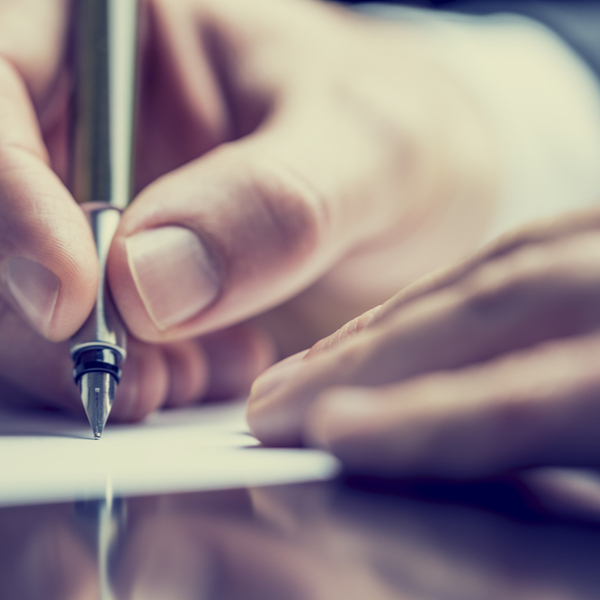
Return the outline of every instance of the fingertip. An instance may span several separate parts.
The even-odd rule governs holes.
[[[50,338],[51,327],[60,290],[60,280],[54,273],[36,261],[17,256],[9,259],[5,264],[4,275],[5,284],[13,299],[21,310],[23,314],[36,331],[45,337]]]
[[[190,338],[193,333],[188,325],[213,304],[220,294],[220,276],[211,251],[195,232],[187,227],[161,224],[155,227],[151,226],[139,230],[128,224],[131,219],[126,211],[112,243],[107,266],[110,285],[115,302],[129,330],[139,339],[154,343]]]
[[[282,402],[280,398],[272,395],[268,395],[257,400],[253,400],[248,403],[246,417],[249,428],[252,434],[266,446],[283,447],[302,445],[303,425],[302,402]]]
[[[0,291],[7,303],[37,333],[51,342],[61,342],[75,333],[81,326],[91,311],[95,300],[98,272],[93,249],[89,247],[89,256],[93,259],[86,265],[86,258],[71,260],[72,256],[65,254],[55,259],[45,261],[43,256],[32,258],[35,252],[9,257],[0,268]],[[87,254],[84,246],[81,250],[82,255]],[[80,263],[65,266],[66,262]]]
[[[116,395],[110,417],[117,421],[128,422],[135,422],[141,420],[162,406],[168,393],[169,377],[167,362],[160,348],[131,339],[128,345],[128,354],[127,359],[123,366],[123,374]]]
[[[250,389],[249,404],[253,404],[274,391],[297,372],[304,367],[302,360],[307,354],[307,350],[297,353],[282,360],[263,371],[254,381]]]
[[[79,328],[92,307],[97,279],[97,263],[92,236],[81,210],[63,183],[51,168],[47,149],[42,138],[37,115],[31,102],[30,91],[16,65],[6,60],[0,60],[0,123],[1,127],[0,154],[0,293],[13,310],[18,314],[37,332],[52,341],[59,341],[67,338]]]
[[[220,147],[172,172],[165,174],[142,190],[123,216],[109,256],[109,276],[119,310],[131,331],[139,338],[149,341],[172,341],[206,334],[250,318],[289,298],[317,279],[338,257],[338,248],[324,234],[328,224],[320,195],[278,160],[269,158],[275,149],[251,136]]]
[[[306,422],[307,411],[319,393],[321,385],[317,376],[314,380],[314,366],[303,360],[309,351],[303,351],[276,364],[257,379],[252,387],[247,409],[247,420],[252,433],[263,443],[270,446],[297,446],[303,444],[303,432]]]
[[[199,401],[203,397],[209,381],[209,369],[206,355],[201,345],[195,339],[190,341],[168,344],[161,348],[166,359],[169,371],[169,388],[164,407],[184,407]]]
[[[51,259],[57,265],[54,271],[60,281],[60,288],[47,336],[52,341],[61,341],[73,335],[81,326],[92,310],[96,300],[99,275],[99,267],[96,248],[87,220],[78,206],[75,206],[77,215],[74,223],[64,230],[63,235],[70,240],[68,245],[56,242],[61,254]],[[76,228],[80,230],[76,236],[71,230]]]
[[[163,226],[136,233],[125,240],[125,248],[128,268],[146,312],[157,329],[162,332],[180,325],[199,314],[215,300],[220,290],[220,278],[209,251],[196,233],[184,227]]]
[[[13,309],[37,332],[50,341],[62,341],[77,331],[91,310],[94,302],[98,277],[98,265],[91,231],[80,208],[53,174],[49,174],[52,183],[44,196],[37,190],[20,189],[17,193],[22,201],[18,207],[6,201],[2,205],[0,231],[0,292]],[[38,174],[38,179],[48,178]]]
[[[251,323],[244,323],[204,337],[202,341],[209,364],[210,376],[210,381],[206,394],[208,398],[215,399],[239,398],[248,394],[252,384],[256,377],[272,364],[275,358],[275,347],[270,337],[260,328]]]

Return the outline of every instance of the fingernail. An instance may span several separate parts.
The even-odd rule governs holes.
[[[43,334],[47,334],[49,329],[60,289],[60,281],[57,276],[45,267],[35,261],[21,257],[9,259],[6,266],[6,284],[13,297],[35,328]]]
[[[129,265],[139,293],[145,307],[158,329],[164,330],[182,323],[199,313],[215,299],[219,290],[219,278],[207,252],[196,234],[186,228],[170,226],[145,231],[134,235],[126,241],[126,246]]]
[[[140,399],[138,382],[139,376],[139,370],[137,362],[134,357],[129,357],[127,363],[127,368],[124,369],[122,377],[116,393],[114,404],[111,413],[110,418],[126,422],[134,419],[136,411],[139,405],[138,401]]]

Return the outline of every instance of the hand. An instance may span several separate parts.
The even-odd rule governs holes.
[[[110,289],[132,335],[129,356],[113,412],[115,417],[133,420],[162,405],[182,405],[208,395],[240,394],[276,352],[285,354],[317,339],[418,274],[476,245],[490,208],[494,187],[492,144],[467,95],[440,67],[409,28],[385,25],[323,4],[297,0],[155,0],[145,3],[137,181],[140,192],[123,217],[109,260]],[[73,335],[91,309],[97,283],[97,268],[92,241],[80,211],[64,185],[66,175],[69,74],[64,58],[67,21],[66,2],[51,5],[41,0],[0,2],[0,269],[0,384],[5,396],[30,396],[47,402],[79,406],[66,347],[53,345]],[[466,224],[460,217],[466,209],[474,220]],[[381,272],[373,268],[374,260],[388,264]],[[238,324],[261,314],[255,324]]]
[[[98,275],[93,241],[82,212],[66,189],[69,76],[64,50],[68,17],[67,2],[48,3],[38,0],[19,2],[4,0],[0,4],[0,209],[0,396],[3,402],[41,402],[64,406],[82,411],[71,373],[72,367],[66,339],[80,327],[93,305]],[[132,337],[128,344],[128,361],[112,415],[122,419],[139,419],[157,406],[187,403],[203,395],[218,396],[240,395],[259,372],[273,360],[271,342],[255,326],[242,325],[202,339],[150,346]]]
[[[349,317],[388,297],[393,288],[453,256],[461,256],[479,241],[494,191],[493,160],[486,129],[459,84],[446,81],[414,32],[363,18],[341,9],[303,0],[210,0],[154,3],[151,19],[155,50],[165,62],[149,63],[142,95],[149,100],[142,116],[159,117],[160,128],[150,119],[141,126],[141,148],[162,149],[140,159],[141,183],[148,184],[124,216],[110,257],[109,272],[115,299],[131,331],[140,339],[157,343],[203,334],[261,314],[316,284],[316,288],[293,304],[294,317],[302,323],[278,341],[287,353],[295,345],[288,339],[309,327],[313,342]],[[386,259],[385,276],[373,272],[375,254],[378,270]],[[472,224],[464,222],[464,209],[474,215]],[[181,76],[169,87],[158,86],[173,79],[173,73]],[[371,275],[370,286],[356,279]]]
[[[331,450],[349,469],[387,476],[434,476],[454,478],[482,477],[507,470],[543,465],[599,465],[600,382],[596,357],[600,350],[600,212],[596,210],[524,230],[507,237],[457,266],[415,283],[378,308],[352,322],[308,352],[272,368],[255,382],[249,405],[249,421],[255,436],[270,445],[307,443]]]

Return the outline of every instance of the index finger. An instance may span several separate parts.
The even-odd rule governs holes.
[[[0,60],[0,295],[6,304],[26,319],[35,330],[52,340],[64,339],[76,331],[90,311],[93,303],[98,271],[91,233],[82,212],[55,173],[51,169],[35,113],[25,84],[14,66],[6,60]]]

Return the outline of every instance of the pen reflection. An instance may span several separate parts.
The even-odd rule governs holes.
[[[104,499],[76,502],[73,507],[74,526],[78,528],[87,542],[90,555],[95,557],[98,585],[98,594],[101,600],[115,600],[112,583],[111,570],[118,554],[118,546],[126,529],[127,505],[123,499],[113,497],[109,488]]]
[[[0,597],[4,599],[43,599],[194,600],[306,600],[359,599],[448,600],[597,599],[600,580],[596,557],[600,554],[600,529],[547,519],[523,520],[455,503],[425,502],[396,495],[373,494],[326,485],[293,486],[128,499],[124,501],[14,508],[0,509]]]

